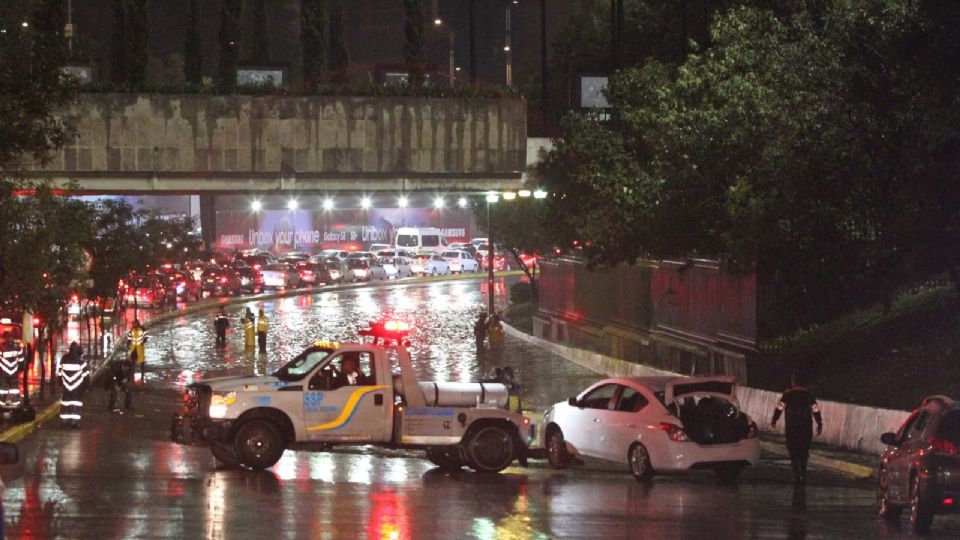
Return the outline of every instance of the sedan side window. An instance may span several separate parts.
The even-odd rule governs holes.
[[[919,413],[915,412],[908,417],[908,418],[900,428],[897,433],[896,436],[897,441],[902,442],[906,440],[907,436],[916,420],[918,418],[918,414]]]
[[[616,384],[606,384],[594,389],[585,395],[580,401],[580,406],[585,408],[600,409],[608,409],[617,388]]]
[[[919,415],[910,430],[907,436],[910,439],[920,439],[924,430],[931,415],[931,414],[928,410],[924,410]]]
[[[616,409],[618,411],[634,413],[639,411],[646,406],[648,402],[641,393],[634,389],[627,387],[623,387]]]

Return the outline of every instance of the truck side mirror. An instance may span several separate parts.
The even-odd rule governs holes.
[[[890,446],[897,446],[897,442],[895,433],[890,432],[881,434],[880,441],[884,444]]]
[[[19,461],[19,453],[18,448],[14,443],[4,442],[0,442],[0,464],[5,465],[14,464]]]
[[[576,397],[570,397],[568,400],[568,404],[571,406],[576,407],[580,407]]]

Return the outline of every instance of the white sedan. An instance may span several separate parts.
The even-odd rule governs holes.
[[[410,277],[414,274],[411,269],[411,261],[408,257],[400,256],[384,257],[380,258],[380,262],[386,274],[386,279],[396,279]]]
[[[447,261],[437,254],[427,253],[421,253],[414,256],[410,265],[411,271],[414,275],[442,275],[449,274],[450,270]]]
[[[625,464],[637,479],[648,480],[657,471],[711,468],[722,481],[735,481],[745,466],[758,464],[760,453],[757,425],[740,411],[735,395],[736,385],[734,377],[631,377],[606,379],[593,384],[578,396],[552,406],[544,415],[545,441],[550,465],[556,468],[568,467],[580,455]]]
[[[475,258],[465,251],[454,250],[443,252],[441,256],[447,261],[450,272],[455,273],[472,272],[479,272],[479,264]]]

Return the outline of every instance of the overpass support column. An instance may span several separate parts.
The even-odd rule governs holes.
[[[207,249],[212,249],[216,241],[216,216],[215,195],[211,194],[199,194],[200,216],[200,222],[202,239]]]

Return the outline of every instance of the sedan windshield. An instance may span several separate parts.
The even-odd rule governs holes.
[[[307,375],[326,358],[330,355],[332,349],[324,349],[310,348],[305,351],[290,361],[274,373],[273,376],[284,381],[297,381],[301,380]]]

